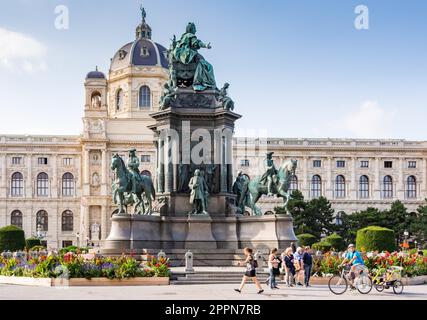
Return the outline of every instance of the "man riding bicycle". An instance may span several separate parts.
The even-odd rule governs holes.
[[[361,255],[358,251],[355,250],[355,245],[351,243],[348,247],[348,251],[343,261],[340,266],[341,267],[345,265],[351,266],[350,269],[350,278],[349,278],[351,285],[352,289],[354,287],[353,283],[356,277],[356,272],[358,272],[362,271],[365,267],[365,265],[363,259]]]

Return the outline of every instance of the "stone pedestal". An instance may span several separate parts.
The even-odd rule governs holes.
[[[216,249],[217,245],[216,241],[212,233],[212,219],[207,215],[201,215],[197,216],[189,216],[187,222],[188,230],[185,242],[185,249],[198,249],[202,248],[207,249]]]

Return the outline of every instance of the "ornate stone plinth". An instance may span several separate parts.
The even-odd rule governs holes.
[[[208,252],[218,249],[238,250],[248,246],[258,250],[267,250],[275,247],[283,250],[293,241],[297,241],[293,229],[292,217],[286,216],[275,216],[245,217],[241,216],[229,217],[222,216],[213,217],[205,216],[175,217],[153,216],[129,216],[115,216],[111,219],[112,225],[110,236],[102,243],[102,253],[118,255],[132,251],[136,253],[143,253],[151,250],[192,249],[197,250],[204,249]]]

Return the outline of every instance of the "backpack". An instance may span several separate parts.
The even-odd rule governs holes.
[[[254,269],[258,268],[258,264],[257,260],[252,260],[252,265]]]

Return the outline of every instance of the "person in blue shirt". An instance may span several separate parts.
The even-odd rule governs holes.
[[[365,265],[362,257],[360,253],[359,252],[355,250],[355,245],[353,244],[348,245],[348,250],[344,260],[343,261],[340,266],[349,265],[351,266],[350,269],[351,270],[350,275],[351,284],[353,285],[353,282],[355,278],[356,272],[363,269]]]

